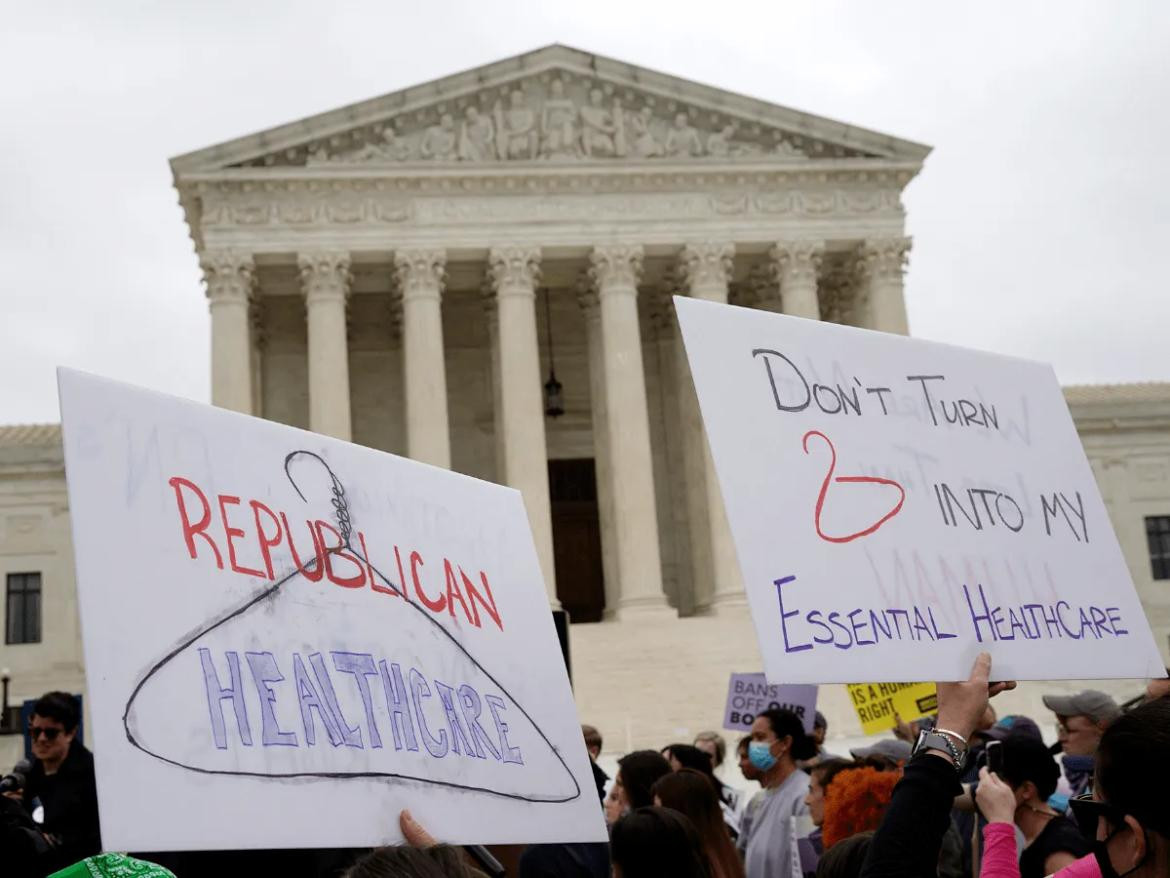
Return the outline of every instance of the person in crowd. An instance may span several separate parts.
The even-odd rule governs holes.
[[[1009,737],[1020,736],[1044,743],[1039,726],[1031,718],[1021,715],[1007,715],[997,721],[989,728],[975,731],[969,743],[968,757],[960,781],[965,788],[974,786],[978,780],[980,770],[985,763],[985,748],[990,741],[1004,741]],[[982,828],[985,822],[975,808],[973,799],[969,794],[956,801],[956,807],[952,814],[953,833],[949,833],[944,849],[957,841],[955,861],[959,866],[963,875],[970,876],[976,868],[982,854]]]
[[[861,874],[874,835],[874,831],[867,831],[850,837],[835,845],[823,855],[818,864],[815,878],[858,878]]]
[[[1020,878],[1023,866],[1022,857],[1018,851],[1016,817],[1018,808],[1017,791],[984,766],[980,770],[976,796],[981,811],[988,822],[983,827],[983,850],[979,878]],[[1100,867],[1092,855],[1087,855],[1052,873],[1063,878],[1102,878]],[[1086,846],[1090,844],[1088,840],[1095,831],[1095,826],[1093,832],[1087,835],[1078,832]],[[1022,855],[1029,853],[1027,847]]]
[[[1057,785],[1059,770],[1043,741],[1018,735],[1005,738],[1002,744],[1003,764],[994,786],[988,782],[988,772],[981,769],[975,800],[988,823],[1013,823],[1023,834],[1026,846],[1019,858],[1019,872],[1022,878],[1041,878],[1054,873],[1089,853],[1090,846],[1073,821],[1053,809],[1047,802]],[[1011,793],[1012,806],[1008,809],[1001,788],[1006,784]],[[988,827],[983,827],[986,841]]]
[[[462,851],[455,847],[440,843],[405,809],[399,816],[399,824],[405,841],[403,845],[376,848],[360,859],[344,872],[342,878],[488,878],[485,874],[468,863]],[[137,875],[137,873],[126,872],[119,875]]]
[[[864,765],[840,771],[824,794],[822,834],[824,848],[828,850],[845,839],[861,832],[876,830],[891,799],[893,789],[900,779],[900,771]]]
[[[653,800],[650,789],[658,779],[671,771],[670,765],[660,753],[650,750],[633,751],[619,760],[617,774],[605,802],[606,822],[612,827],[625,814],[635,809],[650,806]]]
[[[680,812],[664,807],[639,807],[621,818],[613,827],[611,834],[611,851],[613,862],[613,878],[711,878],[712,872],[699,835],[691,821]]]
[[[20,803],[30,816],[38,805],[43,809],[43,819],[39,829],[43,842],[38,853],[38,866],[47,873],[101,852],[100,834],[93,755],[75,736],[81,719],[77,699],[65,692],[49,692],[36,701],[29,724],[33,758],[23,788],[18,791]]]
[[[725,761],[726,753],[726,742],[723,736],[715,731],[703,731],[696,735],[693,742],[693,746],[707,753],[711,760],[713,770],[717,773]]]
[[[741,830],[740,823],[740,816],[736,808],[739,801],[739,792],[721,782],[715,774],[707,752],[691,745],[679,744],[670,744],[661,752],[675,772],[687,767],[705,775],[717,790],[725,823],[734,839],[738,838]]]
[[[749,781],[759,781],[762,773],[753,765],[750,759],[749,751],[751,739],[751,734],[742,736],[737,744],[736,750],[738,763],[742,776]]]
[[[830,759],[816,764],[808,770],[809,776],[809,785],[805,800],[809,816],[814,827],[813,832],[797,841],[802,871],[806,876],[815,874],[818,861],[824,851],[822,828],[825,812],[825,792],[837,775],[844,770],[855,767],[855,763],[840,759]]]
[[[652,789],[655,805],[673,809],[683,814],[691,821],[699,835],[711,866],[712,878],[744,878],[743,866],[724,822],[719,798],[709,776],[689,768],[684,768],[659,779]]]
[[[985,651],[977,657],[968,680],[957,683],[938,683],[939,712],[936,729],[920,737],[911,759],[905,766],[902,778],[894,790],[880,826],[874,836],[861,874],[863,878],[932,878],[937,875],[943,839],[951,825],[950,814],[956,796],[962,792],[959,779],[966,757],[967,743],[983,717],[990,696],[1015,687],[1015,682],[990,683],[991,657]]]
[[[711,761],[714,778],[718,785],[719,798],[733,814],[738,815],[741,811],[744,803],[741,791],[725,783],[722,778],[720,770],[724,764],[726,755],[726,742],[722,735],[714,731],[705,731],[696,735],[693,745],[697,748],[707,753]]]
[[[600,800],[604,802],[606,794],[606,786],[609,780],[608,774],[598,765],[597,760],[600,756],[603,740],[599,731],[593,726],[583,724],[581,728],[590,762],[591,767]]]
[[[1042,698],[1044,705],[1056,715],[1057,721],[1058,740],[1062,751],[1061,766],[1069,787],[1069,798],[1076,797],[1091,789],[1095,755],[1103,734],[1110,724],[1122,714],[1115,700],[1105,693],[1095,690],[1086,690],[1073,695],[1047,695]]]
[[[809,759],[815,754],[815,743],[805,732],[801,721],[791,710],[769,709],[758,714],[752,725],[748,759],[761,772],[762,798],[750,822],[750,828],[741,847],[744,852],[747,878],[763,878],[786,873],[792,860],[792,817],[808,813],[804,800],[808,792],[809,776],[797,768],[797,760]]]
[[[747,798],[743,803],[739,814],[740,834],[736,841],[736,846],[742,857],[751,823],[764,797],[763,789],[758,789]],[[750,734],[741,737],[737,744],[736,750],[739,767],[742,775],[746,780],[758,782],[763,774],[750,761],[749,749],[751,740]]]
[[[819,709],[815,714],[811,736],[816,747],[816,754],[811,758],[800,762],[798,766],[806,772],[821,761],[840,758],[830,753],[824,747],[824,743],[827,733],[827,719]]]
[[[891,771],[900,769],[911,757],[912,746],[908,742],[895,738],[884,738],[867,747],[852,749],[850,753],[854,760],[882,771]]]

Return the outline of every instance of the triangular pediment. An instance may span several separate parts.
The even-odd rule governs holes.
[[[240,168],[270,168],[425,165],[487,166],[521,162],[569,163],[612,160],[661,162],[773,161],[783,163],[820,159],[868,158],[921,162],[929,152],[928,147],[565,47],[556,45],[178,157],[171,162],[177,174]]]

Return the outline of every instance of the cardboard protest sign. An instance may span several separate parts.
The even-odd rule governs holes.
[[[868,684],[849,684],[847,688],[864,734],[871,734],[894,728],[897,716],[906,723],[937,712],[938,705],[937,688],[934,683],[872,683]]]
[[[516,491],[296,429],[62,370],[59,383],[103,841],[114,850],[366,846],[400,840],[397,816],[405,806],[438,837],[455,843],[605,840],[606,835],[521,496]]]
[[[768,678],[788,682],[848,682],[852,680],[967,679],[976,653],[989,650],[996,679],[1128,678],[1164,674],[1156,646],[1055,375],[1046,365],[866,330],[690,299],[674,298]]]
[[[723,729],[748,733],[757,714],[767,709],[776,708],[791,710],[801,719],[806,732],[811,732],[814,724],[818,686],[804,684],[782,685],[768,683],[763,673],[734,673],[730,675]]]

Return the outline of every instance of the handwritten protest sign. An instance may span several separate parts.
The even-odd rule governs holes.
[[[398,840],[397,815],[405,806],[445,841],[468,842],[603,840],[606,835],[521,496],[515,491],[303,431],[61,370],[59,383],[103,839],[114,850],[342,846],[365,846]]]
[[[778,708],[790,710],[802,720],[806,732],[811,732],[814,724],[818,686],[804,684],[782,685],[768,683],[763,673],[734,673],[730,676],[723,728],[748,733],[757,714],[767,709]]]
[[[769,679],[796,682],[967,678],[978,650],[991,651],[995,676],[1001,679],[1123,678],[1163,675],[1159,654],[1054,373],[1045,365],[891,335],[690,299],[674,299]]]
[[[938,702],[936,685],[932,683],[871,683],[867,684],[849,684],[847,688],[864,734],[871,734],[894,728],[896,724],[896,717],[908,722],[937,712]]]

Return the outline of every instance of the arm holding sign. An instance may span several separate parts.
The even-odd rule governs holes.
[[[954,797],[961,792],[958,769],[965,757],[966,743],[987,706],[989,697],[1015,687],[1014,683],[988,683],[992,660],[989,654],[982,652],[976,660],[970,678],[962,683],[938,683],[939,708],[938,735],[921,739],[915,756],[907,765],[880,826],[873,839],[861,878],[883,878],[897,876],[937,876],[940,847],[950,822],[949,817]]]

